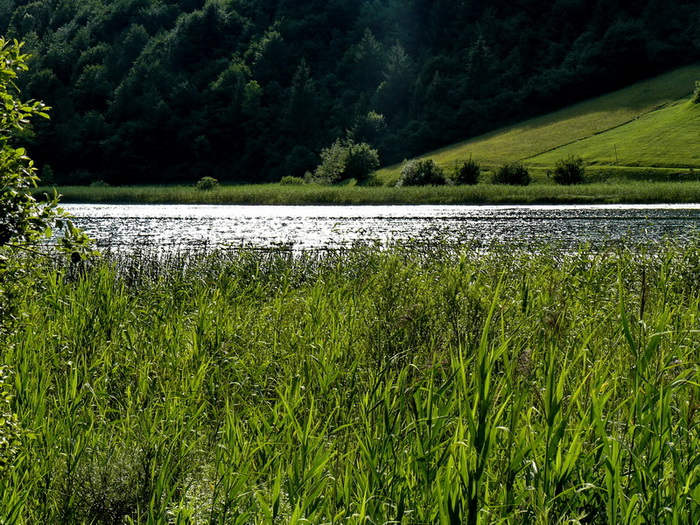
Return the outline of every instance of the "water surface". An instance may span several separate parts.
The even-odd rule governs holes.
[[[493,242],[525,244],[547,242],[575,245],[583,243],[636,242],[656,242],[668,237],[682,239],[692,235],[700,225],[700,205],[512,205],[330,206],[151,205],[125,205],[67,204],[63,207],[76,217],[75,223],[83,228],[103,246],[137,247],[143,244],[186,247],[195,245],[268,247],[283,246],[299,249],[343,247],[358,241],[381,242],[408,240],[430,241],[444,239],[454,242],[487,244]]]

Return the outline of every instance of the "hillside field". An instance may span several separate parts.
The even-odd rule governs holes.
[[[532,170],[535,181],[547,181],[546,171],[554,166],[555,162],[570,155],[581,156],[590,168],[591,175],[597,180],[613,178],[630,178],[657,179],[687,178],[689,170],[700,168],[700,106],[689,101],[695,81],[700,79],[700,64],[694,64],[635,84],[621,90],[576,104],[558,111],[532,119],[426,154],[421,157],[432,158],[449,172],[457,162],[473,157],[488,171],[506,162],[521,161]],[[399,178],[400,164],[379,170],[375,175],[377,183],[391,184]]]

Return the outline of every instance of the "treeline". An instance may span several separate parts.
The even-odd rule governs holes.
[[[40,0],[36,1],[0,0],[0,33],[26,42],[25,51],[34,55],[29,72],[19,82],[24,96],[43,100],[53,108],[51,121],[35,123],[33,135],[24,137],[44,177],[59,183],[86,183],[101,179],[113,184],[190,181],[209,175],[224,181],[275,181],[286,175],[301,176],[318,165],[320,152],[339,139],[369,143],[387,164],[611,89],[700,58],[700,10],[696,1],[680,0],[503,0],[310,0],[302,3],[289,0]]]

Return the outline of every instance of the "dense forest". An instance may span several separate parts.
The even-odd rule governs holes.
[[[57,183],[87,183],[101,179],[111,184],[189,182],[206,175],[232,182],[275,181],[286,175],[301,176],[319,163],[319,153],[339,138],[371,143],[385,164],[589,97],[700,58],[700,10],[695,0],[309,0],[37,0],[0,0],[0,35],[25,41],[25,51],[33,55],[30,69],[18,83],[24,97],[43,100],[52,107],[51,121],[35,122],[32,132],[23,137],[44,178]]]

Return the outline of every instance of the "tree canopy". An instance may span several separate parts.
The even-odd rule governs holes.
[[[34,56],[31,70],[18,80],[24,92],[53,106],[52,121],[37,122],[26,142],[39,166],[57,182],[74,183],[105,180],[111,184],[194,181],[207,174],[223,181],[271,181],[316,170],[321,152],[339,140],[367,141],[385,163],[398,161],[434,147],[461,140],[503,124],[590,97],[700,58],[700,11],[692,0],[595,0],[518,0],[511,2],[485,2],[481,0],[341,0],[304,2],[239,0],[33,0],[0,0],[0,33],[26,42],[26,50]]]

